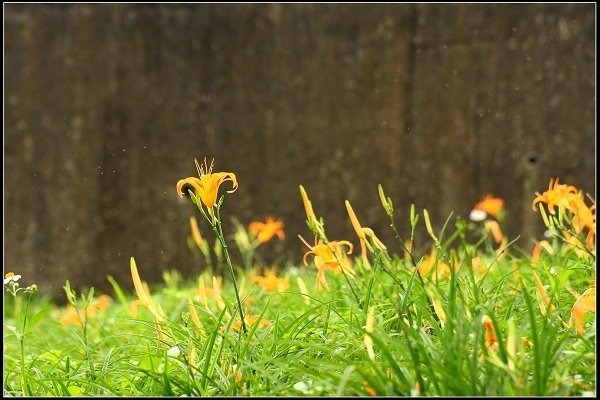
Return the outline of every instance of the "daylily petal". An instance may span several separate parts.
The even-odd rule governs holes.
[[[583,320],[586,312],[596,312],[596,291],[595,287],[586,290],[577,300],[573,306],[571,316],[571,321],[575,323],[576,329],[579,335],[584,335]]]
[[[183,189],[185,188],[189,189],[190,185],[194,191],[196,195],[202,189],[202,183],[200,179],[193,177],[187,177],[189,178],[182,179],[177,182],[177,194],[181,197],[188,194],[187,190]]]

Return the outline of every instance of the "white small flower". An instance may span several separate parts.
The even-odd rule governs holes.
[[[167,351],[167,355],[175,358],[179,356],[181,352],[178,346],[175,346],[173,347]]]
[[[473,209],[470,213],[470,214],[469,218],[473,221],[477,222],[485,220],[487,218],[487,214],[485,211],[476,209]]]
[[[15,274],[11,272],[7,272],[4,279],[4,285],[8,284],[10,282],[17,282],[21,277],[21,275],[15,275]]]

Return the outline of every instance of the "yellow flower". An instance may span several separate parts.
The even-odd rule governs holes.
[[[273,236],[277,236],[281,240],[285,239],[285,234],[283,230],[284,224],[282,221],[276,219],[271,216],[268,216],[265,222],[257,221],[251,222],[249,225],[249,231],[253,233],[257,237],[252,247],[255,247],[270,240]]]
[[[571,316],[571,322],[575,323],[576,329],[579,335],[584,335],[583,320],[586,312],[591,312],[595,313],[596,309],[596,291],[595,287],[593,287],[588,289],[578,298],[573,306]]]
[[[299,235],[300,238],[310,250],[306,252],[303,258],[304,265],[308,265],[307,258],[310,254],[314,255],[314,262],[317,269],[317,285],[318,289],[324,288],[328,289],[328,285],[325,276],[325,270],[328,268],[339,274],[342,272],[349,275],[356,275],[351,266],[351,260],[346,257],[346,254],[351,254],[353,247],[352,243],[346,240],[338,241],[333,241],[326,244],[320,239],[315,238],[315,245],[311,246]],[[348,246],[348,251],[344,254],[343,246]]]
[[[263,289],[268,292],[281,292],[287,290],[289,286],[288,278],[277,278],[276,273],[276,268],[274,267],[265,271],[265,276],[255,276],[251,278],[251,282],[255,282]]]
[[[205,158],[204,165],[200,165],[196,159],[194,159],[198,173],[199,178],[193,177],[189,177],[178,181],[177,186],[177,193],[181,198],[185,195],[190,186],[194,189],[196,195],[207,208],[209,214],[214,222],[215,218],[213,208],[217,201],[217,196],[220,185],[226,181],[232,181],[232,189],[226,192],[231,193],[236,191],[238,187],[236,176],[230,172],[224,172],[212,173],[214,158],[208,167]]]
[[[496,218],[503,209],[504,207],[504,199],[487,194],[482,200],[475,204],[473,209],[483,211],[488,214]]]
[[[549,183],[548,190],[541,194],[536,191],[536,197],[532,203],[532,210],[537,211],[536,204],[542,202],[546,203],[549,211],[553,215],[556,213],[553,207],[557,207],[565,209],[570,209],[570,205],[573,201],[575,195],[576,197],[579,191],[573,186],[564,184],[559,184],[559,180],[557,177],[555,181],[551,178]]]
[[[352,225],[359,238],[360,243],[361,247],[361,254],[362,258],[366,258],[367,244],[367,237],[371,237],[376,247],[382,250],[386,250],[386,246],[378,239],[371,228],[361,226],[348,200],[346,200],[345,203]]]

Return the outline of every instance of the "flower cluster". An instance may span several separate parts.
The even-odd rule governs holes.
[[[572,185],[560,184],[558,178],[554,179],[550,179],[548,189],[542,193],[536,192],[536,196],[532,203],[532,209],[536,211],[540,210],[546,226],[552,231],[556,227],[561,227],[565,218],[566,223],[572,227],[575,234],[583,234],[586,229],[585,244],[590,251],[595,252],[596,216],[596,206],[595,201],[589,194],[588,197],[592,204],[588,205],[582,192]],[[544,211],[539,205],[544,202],[551,217],[546,216]],[[567,231],[567,240],[572,239]]]

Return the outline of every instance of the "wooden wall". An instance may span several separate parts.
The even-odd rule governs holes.
[[[129,288],[129,256],[135,256],[144,279],[158,280],[163,270],[176,268],[185,275],[198,272],[185,241],[193,205],[179,200],[174,190],[178,179],[196,174],[193,158],[215,157],[216,170],[235,172],[240,190],[226,198],[223,213],[246,223],[272,214],[285,220],[287,237],[283,243],[271,243],[259,250],[270,261],[283,253],[299,263],[304,249],[296,234],[309,238],[297,185],[304,185],[331,238],[356,241],[343,202],[350,199],[362,223],[375,229],[393,251],[398,251],[376,192],[380,182],[398,207],[398,224],[406,234],[409,204],[428,209],[438,229],[452,210],[466,218],[474,203],[489,192],[507,199],[509,236],[523,235],[519,245],[526,250],[543,231],[539,215],[530,210],[535,191],[544,191],[551,176],[595,194],[595,4],[577,4],[27,4],[4,4],[4,141],[4,268],[45,289],[59,291],[67,278],[78,286],[108,287],[105,276],[110,273]],[[233,226],[226,219],[225,229],[231,233]],[[212,238],[207,226],[202,224],[203,233]],[[421,251],[428,247],[423,235]]]

